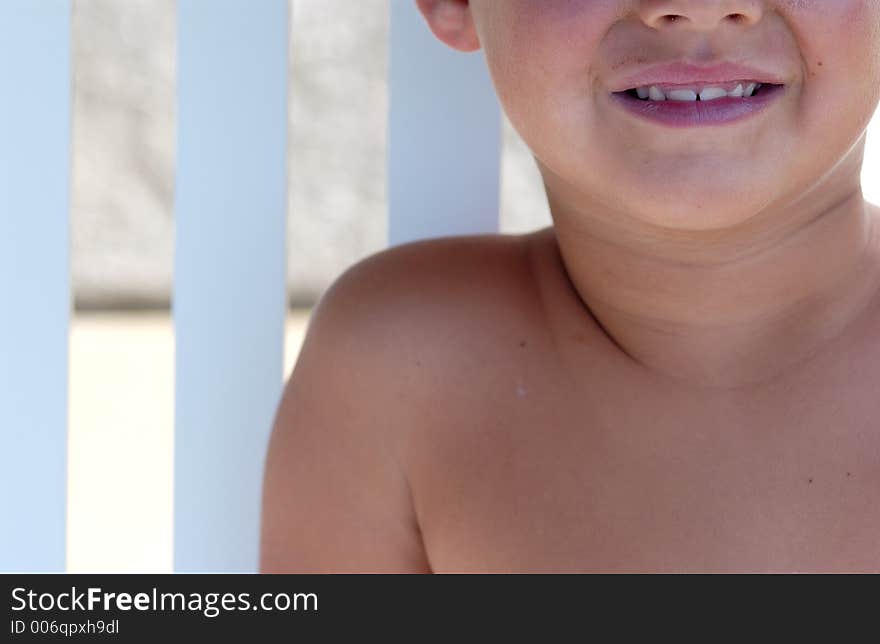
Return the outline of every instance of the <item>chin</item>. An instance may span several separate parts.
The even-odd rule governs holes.
[[[744,186],[754,186],[756,182],[744,181],[731,185],[729,181],[714,181],[705,176],[684,178],[678,175],[642,187],[630,193],[643,196],[635,202],[628,195],[626,210],[635,214],[638,219],[665,228],[696,231],[731,229],[747,221],[763,209],[763,203],[754,188],[750,190]]]

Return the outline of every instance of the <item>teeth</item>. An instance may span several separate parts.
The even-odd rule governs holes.
[[[644,86],[635,88],[638,97],[643,100],[662,101],[666,100],[691,102],[696,100],[705,101],[713,100],[727,96],[737,98],[750,97],[763,85],[755,82],[750,82],[746,84],[740,83],[732,90],[726,90],[721,87],[704,87],[698,91],[694,89],[681,88],[664,90],[657,86]]]
[[[702,89],[699,95],[701,101],[707,101],[712,100],[723,97],[728,96],[728,92],[722,88],[712,87],[707,87]]]
[[[655,86],[651,86],[649,89],[649,96],[650,100],[657,101],[662,101],[666,100],[666,96],[660,89]]]
[[[692,90],[684,89],[666,91],[666,95],[669,100],[678,101],[697,101],[697,93]]]

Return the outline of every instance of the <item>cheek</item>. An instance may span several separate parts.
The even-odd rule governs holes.
[[[863,15],[858,18],[864,24],[866,32],[865,37],[865,45],[867,50],[865,56],[872,68],[875,84],[880,85],[880,0],[868,0],[863,3],[862,11]]]
[[[552,56],[584,61],[588,60],[609,27],[615,23],[628,3],[617,0],[526,0],[514,3],[520,6],[513,23],[514,31],[526,39],[524,44],[538,47],[537,55]]]
[[[587,68],[604,33],[625,3],[618,0],[488,0],[487,11],[487,42],[483,43],[490,66],[509,76],[534,76],[567,77],[580,74]]]
[[[880,0],[785,0],[782,4],[783,15],[800,38],[807,68],[811,71],[828,71],[816,68],[828,66],[823,58],[837,59],[856,58],[861,63],[867,58],[876,58],[880,33]]]
[[[788,20],[799,37],[804,69],[805,94],[817,99],[830,111],[835,105],[865,120],[873,113],[880,91],[880,0],[836,0],[819,2],[786,2],[792,8]]]
[[[492,25],[485,30],[483,46],[496,89],[510,119],[521,132],[533,115],[545,114],[588,89],[592,73],[591,66],[605,34],[627,3],[620,0],[487,0],[485,25]]]

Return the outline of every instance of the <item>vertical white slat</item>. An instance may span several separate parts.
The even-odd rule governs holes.
[[[71,306],[69,256],[70,116],[70,42],[71,12],[69,0],[1,0],[0,5],[0,80],[4,88],[0,109],[0,333],[0,559],[0,571],[65,572],[68,379],[68,343]]]
[[[388,175],[389,242],[391,246],[421,238],[463,234],[496,233],[499,228],[500,160],[501,148],[501,113],[482,52],[464,53],[450,49],[433,36],[413,0],[391,0],[390,54],[389,65]]]
[[[175,480],[175,571],[254,572],[258,566],[259,520],[263,463],[273,417],[282,391],[283,334],[285,313],[286,141],[287,122],[288,0],[179,0],[178,5],[178,120],[177,179],[175,199],[176,237],[173,311],[176,337]]]

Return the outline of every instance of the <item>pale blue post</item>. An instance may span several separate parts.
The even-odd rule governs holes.
[[[288,0],[178,0],[178,146],[175,214],[177,226],[173,312],[176,332],[175,565],[177,571],[256,571],[258,564],[259,521],[263,464],[269,434],[282,389],[286,259],[285,252]]]
[[[391,0],[391,26],[389,72],[388,174],[389,246],[421,238],[478,233],[496,233],[499,227],[499,198],[501,135],[501,112],[482,53],[462,53],[450,49],[435,39],[417,8],[414,0]]]
[[[71,12],[69,0],[0,0],[0,76],[4,89],[0,104],[0,325],[0,527],[0,572],[65,572],[66,527],[68,374],[68,342],[71,305],[69,238],[70,136],[70,26]]]

